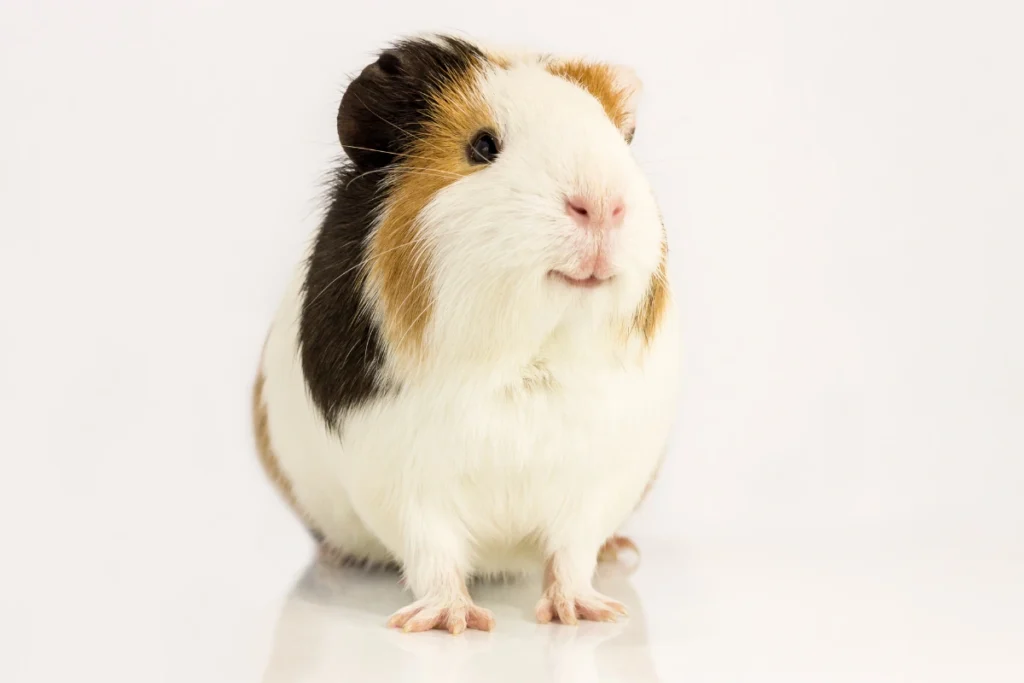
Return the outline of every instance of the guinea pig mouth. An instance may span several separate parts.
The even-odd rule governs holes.
[[[550,271],[549,276],[566,284],[572,287],[589,289],[594,288],[607,283],[612,278],[599,278],[593,275],[585,278],[576,278],[559,271]]]

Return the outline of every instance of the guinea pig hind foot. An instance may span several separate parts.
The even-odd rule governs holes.
[[[535,608],[536,621],[547,624],[555,620],[566,625],[575,625],[582,620],[604,622],[614,622],[621,616],[627,616],[627,610],[623,604],[596,591],[591,582],[595,560],[587,561],[582,548],[555,552],[548,560],[544,580],[544,591]]]
[[[405,632],[421,632],[436,629],[446,630],[455,636],[469,629],[491,631],[494,627],[494,616],[490,611],[474,604],[467,593],[451,595],[430,595],[396,612],[388,621],[388,627],[401,629]]]
[[[615,535],[607,540],[598,553],[598,561],[601,563],[614,563],[618,561],[622,551],[630,551],[639,557],[639,548],[631,538],[624,536]]]

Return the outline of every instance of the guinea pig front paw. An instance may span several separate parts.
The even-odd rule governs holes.
[[[405,632],[421,632],[436,629],[446,630],[456,636],[468,628],[483,631],[492,631],[495,624],[494,617],[491,611],[476,605],[469,599],[461,595],[452,598],[438,597],[428,597],[417,601],[393,614],[388,621],[388,627],[398,628]]]
[[[616,621],[618,616],[627,614],[625,606],[621,603],[605,596],[591,589],[580,592],[568,591],[561,583],[556,581],[549,586],[535,608],[536,619],[541,623],[549,623],[556,619],[564,624],[575,625],[581,620],[608,622]]]

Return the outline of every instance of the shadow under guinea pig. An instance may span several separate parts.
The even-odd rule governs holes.
[[[408,635],[385,627],[388,616],[411,601],[411,595],[401,588],[397,572],[335,566],[314,560],[289,594],[277,624],[263,683],[382,680],[456,683],[486,681],[548,681],[552,683],[588,683],[598,681],[627,681],[631,683],[658,681],[652,660],[642,605],[628,579],[629,567],[619,564],[603,564],[595,581],[596,589],[626,604],[631,616],[616,623],[581,623],[578,627],[535,623],[532,610],[541,592],[539,576],[504,582],[479,582],[470,587],[476,601],[494,612],[497,624],[494,633],[468,631],[457,637],[441,631]]]

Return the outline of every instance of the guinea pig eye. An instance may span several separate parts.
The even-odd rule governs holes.
[[[480,131],[474,137],[470,143],[466,153],[471,164],[487,164],[493,162],[497,157],[500,151],[499,144],[493,135],[487,131]]]

